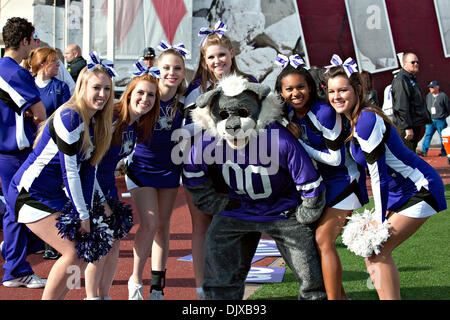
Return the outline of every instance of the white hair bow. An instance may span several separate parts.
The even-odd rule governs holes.
[[[171,46],[163,40],[161,40],[158,46],[159,49],[163,51],[169,50],[170,49],[174,49],[181,53],[182,57],[186,57],[184,56],[190,52],[186,49],[184,44],[182,43],[178,44],[174,46]]]
[[[147,68],[147,66],[143,60],[139,60],[134,63],[135,70],[133,73],[133,77],[142,76],[140,75],[148,74],[152,75],[155,78],[160,78],[160,71],[158,67],[155,67]]]
[[[333,54],[333,55],[330,61],[331,65],[324,67],[328,70],[325,71],[328,72],[331,67],[339,66],[343,67],[348,77],[350,77],[351,73],[358,72],[356,62],[350,57],[348,57],[343,63],[342,60],[337,54]]]
[[[96,65],[100,65],[106,69],[111,78],[113,77],[117,77],[117,74],[113,67],[114,66],[112,61],[108,60],[100,60],[98,55],[96,51],[93,51],[89,53],[89,55],[87,63],[87,69],[88,71],[92,71],[95,67]]]
[[[286,56],[281,54],[278,54],[275,60],[275,64],[276,64],[282,67],[283,69],[289,64],[295,68],[303,64],[304,66],[305,62],[304,61],[298,54],[292,55],[289,57]]]
[[[208,36],[212,34],[217,33],[220,38],[221,38],[223,34],[227,31],[226,27],[227,27],[224,23],[219,20],[215,25],[213,29],[212,29],[205,27],[200,28],[199,33],[198,31],[198,36],[202,36],[203,38],[201,42],[202,47],[204,43]]]

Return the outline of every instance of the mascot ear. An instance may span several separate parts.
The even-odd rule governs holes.
[[[196,100],[196,106],[200,108],[203,108],[210,103],[211,99],[213,98],[221,92],[221,88],[216,88],[212,90],[200,95]]]
[[[271,91],[270,87],[266,85],[255,83],[248,83],[246,89],[253,92],[257,94],[260,100],[262,100],[266,98],[269,94]]]

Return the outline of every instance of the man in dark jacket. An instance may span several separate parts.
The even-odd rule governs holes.
[[[87,64],[86,60],[81,56],[81,49],[78,45],[74,44],[70,44],[65,50],[64,56],[68,64],[67,68],[73,79],[76,83],[79,73]]]
[[[399,128],[402,139],[407,147],[412,151],[416,152],[417,145],[424,133],[425,124],[431,123],[431,119],[425,104],[416,76],[419,71],[419,61],[417,57],[414,53],[405,53],[402,59],[403,67],[398,74],[392,81],[393,117],[395,125]]]

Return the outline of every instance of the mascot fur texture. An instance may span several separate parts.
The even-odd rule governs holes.
[[[194,124],[201,127],[203,131],[190,148],[188,161],[183,165],[183,179],[185,188],[192,194],[195,205],[201,210],[214,216],[207,234],[205,253],[204,291],[207,299],[243,299],[245,281],[262,232],[275,240],[286,263],[292,270],[300,284],[299,299],[326,299],[318,253],[314,242],[315,222],[320,216],[325,204],[325,189],[321,178],[315,169],[309,157],[298,141],[279,123],[282,118],[282,104],[278,97],[270,92],[270,88],[261,84],[252,83],[240,76],[232,75],[221,80],[216,88],[198,97],[195,108],[191,114]],[[229,194],[222,194],[215,191],[212,174],[221,174],[229,189]],[[211,163],[217,166],[217,170],[210,170]]]

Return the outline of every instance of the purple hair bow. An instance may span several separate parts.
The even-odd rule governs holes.
[[[304,66],[305,62],[304,61],[298,54],[292,55],[289,57],[286,56],[281,54],[278,54],[275,60],[275,64],[276,64],[282,67],[283,69],[289,64],[295,68],[303,64]]]
[[[223,37],[221,36],[227,31],[226,27],[227,27],[224,23],[219,20],[215,25],[213,29],[205,27],[200,28],[199,33],[198,31],[198,36],[202,36],[203,37],[201,43],[202,46],[209,35],[211,35],[215,33],[217,33],[219,37]]]
[[[98,55],[96,51],[93,51],[89,53],[89,55],[87,65],[87,69],[88,71],[92,71],[95,67],[96,65],[100,65],[106,69],[111,78],[113,77],[117,77],[117,74],[113,67],[114,66],[112,61],[108,60],[100,60]]]
[[[331,65],[324,67],[328,70],[325,71],[328,72],[331,67],[339,66],[343,67],[348,77],[350,77],[351,73],[358,72],[356,62],[350,57],[348,57],[343,63],[342,60],[337,54],[333,54],[333,55],[330,61]]]
[[[174,49],[181,53],[182,57],[186,57],[184,56],[190,52],[185,48],[185,45],[181,43],[174,46],[170,46],[169,44],[162,40],[161,41],[158,46],[159,49],[163,51],[169,50],[170,49]]]
[[[139,60],[134,63],[135,69],[135,70],[133,73],[133,77],[142,76],[140,75],[148,74],[152,75],[155,78],[160,78],[160,71],[158,67],[155,67],[147,68],[147,66],[144,61],[140,60]]]

